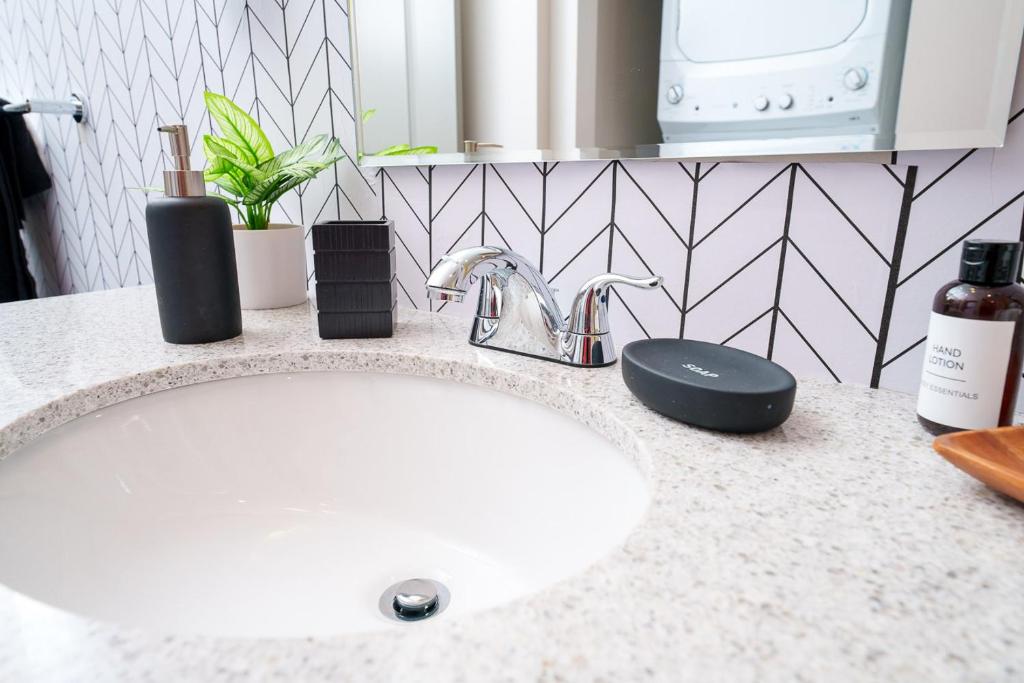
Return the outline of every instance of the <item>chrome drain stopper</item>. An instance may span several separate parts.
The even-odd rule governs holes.
[[[433,580],[421,578],[413,578],[394,584],[382,594],[379,607],[384,615],[402,621],[416,621],[430,618],[444,609],[449,601],[449,593],[443,585]]]
[[[429,617],[436,611],[438,604],[438,596],[437,591],[433,583],[425,579],[410,579],[399,584],[393,602],[393,608],[397,616],[405,620],[415,620]]]

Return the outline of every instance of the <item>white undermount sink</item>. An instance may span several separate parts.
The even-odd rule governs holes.
[[[82,417],[57,428],[0,461],[0,583],[40,601],[92,618],[169,633],[264,637],[301,637],[420,626],[389,621],[377,607],[382,591],[398,581],[421,576],[442,582],[451,591],[450,607],[433,622],[505,603],[578,573],[620,544],[642,515],[648,501],[647,485],[628,457],[588,428],[544,406],[504,393],[444,380],[376,373],[314,372],[252,376],[199,384],[137,398]]]

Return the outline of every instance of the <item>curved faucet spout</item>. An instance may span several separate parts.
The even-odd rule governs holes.
[[[539,300],[541,307],[553,330],[564,328],[564,318],[543,275],[525,258],[512,251],[492,246],[476,246],[462,249],[443,256],[438,264],[431,272],[426,283],[428,297],[437,300],[461,301],[469,288],[475,281],[474,272],[478,267],[487,264],[522,277]]]
[[[502,250],[494,247],[481,246],[466,248],[443,256],[431,272],[426,283],[428,297],[437,300],[451,300],[459,302],[476,279],[472,273],[477,267],[485,262],[499,263],[495,260],[501,257]]]

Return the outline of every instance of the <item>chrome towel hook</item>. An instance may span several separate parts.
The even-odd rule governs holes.
[[[30,99],[23,102],[3,105],[3,112],[8,113],[35,113],[65,115],[70,114],[78,124],[87,120],[84,102],[78,95],[72,93],[68,100],[38,100]]]

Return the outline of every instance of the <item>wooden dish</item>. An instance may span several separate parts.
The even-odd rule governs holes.
[[[994,489],[1024,503],[1024,426],[1010,426],[983,430],[951,433],[937,437],[933,444],[934,449],[955,466]]]

